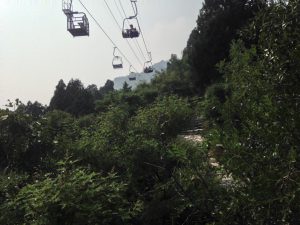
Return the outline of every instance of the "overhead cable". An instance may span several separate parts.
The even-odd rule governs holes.
[[[121,50],[115,43],[112,39],[103,28],[97,20],[87,8],[82,2],[81,0],[78,0],[79,2],[82,6],[87,12],[89,14],[96,24],[101,30],[110,41],[114,47],[117,47],[120,53],[127,62],[129,65],[133,65],[132,64]],[[135,68],[136,67],[132,66],[135,71],[138,72]]]
[[[146,43],[144,36],[139,23],[139,20],[137,20],[138,26],[143,40],[144,46],[145,44],[145,48],[148,54],[151,52],[149,51],[147,46]]]
[[[119,28],[122,33],[122,29],[114,15],[106,0],[104,0],[105,3],[108,9],[116,24]],[[136,53],[127,39],[125,39],[131,50],[138,61],[143,68],[143,64],[139,58]]]
[[[137,21],[140,32],[143,40],[143,42],[145,46],[145,48],[148,54],[151,52],[149,51],[144,37],[139,21],[137,17]],[[134,13],[135,11],[133,4],[131,4],[133,11]],[[120,0],[118,1],[122,2]],[[151,62],[150,58],[149,59]]]

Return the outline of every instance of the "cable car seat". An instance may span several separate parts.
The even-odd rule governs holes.
[[[119,69],[123,68],[123,64],[113,64],[113,68],[115,69]]]
[[[122,32],[123,38],[134,38],[139,37],[139,33],[136,28],[132,28],[130,29],[124,29],[126,30]]]
[[[138,37],[139,37],[139,33],[136,28],[132,28],[131,30],[130,28],[130,34],[131,38]]]

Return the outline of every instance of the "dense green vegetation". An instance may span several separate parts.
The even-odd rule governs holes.
[[[142,84],[132,91],[126,84],[121,91],[113,91],[113,84],[110,80],[99,90],[95,84],[85,88],[79,80],[72,80],[66,85],[62,80],[58,83],[49,107],[30,102],[25,105],[18,100],[8,105],[16,110],[0,110],[0,224],[7,225],[29,224],[38,225],[104,224],[117,225],[125,224],[132,225],[211,225],[270,224],[295,225],[300,224],[300,72],[300,2],[296,0],[273,1],[253,0],[206,0],[197,21],[197,26],[192,32],[182,58],[172,55],[167,70],[158,75],[150,84]],[[200,120],[202,129],[196,133],[204,138],[201,142],[187,140],[183,134],[199,125]]]

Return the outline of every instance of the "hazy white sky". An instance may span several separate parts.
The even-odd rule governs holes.
[[[61,10],[61,0],[0,0],[0,107],[7,103],[7,99],[19,98],[25,103],[29,100],[34,101],[36,100],[44,104],[48,104],[51,97],[59,80],[63,79],[66,83],[72,78],[78,78],[86,85],[95,83],[98,87],[103,85],[107,79],[113,80],[115,77],[128,74],[128,64],[124,64],[124,70],[113,70],[111,65],[113,46],[89,16],[90,26],[90,36],[73,38],[66,28],[66,17]],[[152,54],[154,63],[164,59],[169,59],[172,53],[180,55],[185,46],[191,30],[195,27],[198,14],[202,4],[202,0],[138,0],[139,18],[148,47]],[[142,67],[131,51],[126,41],[122,38],[121,33],[110,14],[103,0],[82,0],[113,40],[129,59],[138,71],[142,71]],[[119,0],[106,0],[121,25],[122,20],[116,6],[115,1],[118,5]],[[130,0],[121,0],[127,14],[131,15]],[[75,11],[85,11],[77,0],[73,0]],[[141,60],[143,59],[132,40],[129,40]],[[139,38],[139,43],[143,47],[143,41]]]

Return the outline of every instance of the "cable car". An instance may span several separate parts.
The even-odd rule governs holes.
[[[122,34],[123,38],[138,38],[140,34],[140,28],[138,29],[134,27],[132,23],[128,22],[131,20],[135,19],[138,26],[139,28],[139,24],[137,18],[138,12],[136,2],[136,0],[131,0],[132,7],[134,12],[134,15],[124,19],[123,22]],[[129,28],[125,28],[125,22],[127,21],[129,25],[130,23]]]
[[[152,73],[154,71],[152,63],[152,57],[151,52],[148,52],[149,60],[144,63],[144,73]]]
[[[129,77],[130,82],[131,81],[135,81],[136,79],[136,77]]]
[[[89,22],[87,17],[85,13],[81,12],[72,12],[72,14],[71,15],[67,17],[67,28],[69,32],[74,36],[72,37],[83,36],[89,36]]]
[[[122,69],[123,67],[123,65],[122,58],[118,56],[115,56],[113,60],[113,63],[112,64],[114,69]]]
[[[146,63],[145,61],[144,68],[144,73],[152,73],[154,71],[153,66],[151,61],[147,61]]]
[[[138,38],[140,35],[140,30],[136,29],[131,23],[129,28],[125,28],[125,21],[128,20],[129,20],[129,18],[125,18],[123,22],[123,26],[122,33],[123,38]]]
[[[115,52],[117,48],[118,47],[114,47],[113,56],[112,65],[114,69],[122,69],[123,67],[123,62],[121,57],[116,55],[115,56]]]
[[[129,77],[129,81],[135,81],[136,80],[136,76],[135,76],[133,71],[132,70],[132,69],[133,68],[131,64],[129,68],[129,74],[130,72]]]
[[[64,13],[67,17],[67,30],[74,36],[72,37],[83,36],[89,36],[89,22],[87,17],[85,13],[81,12],[75,12],[73,11],[73,7],[72,0],[63,0],[62,3],[62,9]]]

